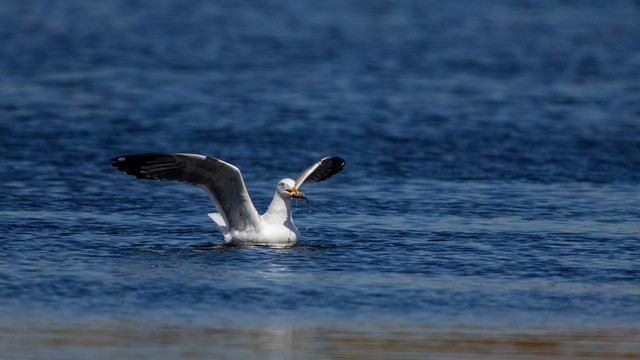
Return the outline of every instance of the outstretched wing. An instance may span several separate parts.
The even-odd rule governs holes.
[[[299,188],[304,184],[322,181],[327,179],[341,171],[345,165],[345,161],[339,157],[325,157],[306,169],[296,176],[295,181],[295,187]]]
[[[254,206],[246,189],[241,173],[238,168],[221,160],[196,154],[174,153],[125,154],[111,159],[111,165],[122,171],[139,179],[158,180],[167,180],[191,184],[205,190],[208,194],[230,229],[241,230],[249,228],[259,229],[260,223],[260,217]]]

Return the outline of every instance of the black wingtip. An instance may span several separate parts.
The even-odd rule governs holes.
[[[118,167],[120,163],[124,162],[126,158],[126,156],[120,156],[112,158],[109,160],[111,163],[110,165],[114,167]]]
[[[339,157],[328,157],[323,159],[320,165],[310,174],[307,177],[301,184],[317,182],[326,180],[338,173],[342,171],[346,163],[345,160]]]
[[[332,175],[337,173],[343,170],[344,166],[346,165],[346,161],[343,158],[339,157],[330,157],[330,158],[326,160],[329,160],[329,165],[331,169]]]
[[[139,179],[157,180],[157,178],[146,174],[142,171],[142,167],[152,160],[158,156],[163,154],[132,154],[130,155],[124,155],[116,157],[110,159],[111,163],[110,165],[120,171],[124,172],[125,174],[133,176]]]

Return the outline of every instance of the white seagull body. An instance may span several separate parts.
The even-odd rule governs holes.
[[[202,188],[210,197],[218,212],[209,214],[210,218],[216,223],[226,243],[265,245],[293,245],[299,241],[301,235],[293,222],[291,212],[291,198],[303,198],[308,201],[305,195],[297,190],[304,184],[325,180],[342,170],[345,163],[343,159],[338,157],[325,157],[303,171],[294,179],[286,178],[279,181],[272,201],[265,213],[260,215],[255,208],[246,189],[240,170],[236,167],[221,160],[196,154],[176,153],[150,153],[125,155],[113,158],[111,165],[122,171],[139,179],[160,180],[167,180],[186,183]]]

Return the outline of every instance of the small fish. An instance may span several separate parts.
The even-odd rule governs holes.
[[[292,192],[291,195],[292,198],[301,198],[305,200],[308,208],[309,206],[309,201],[305,195],[304,193],[297,191],[296,192]]]

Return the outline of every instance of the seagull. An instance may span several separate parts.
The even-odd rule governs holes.
[[[218,212],[208,214],[223,235],[226,244],[273,245],[289,246],[296,244],[300,238],[300,234],[293,222],[291,211],[291,198],[304,198],[308,204],[308,199],[299,189],[302,185],[325,180],[341,171],[346,163],[341,157],[327,157],[323,158],[301,172],[294,179],[284,178],[278,182],[273,199],[266,212],[260,215],[254,206],[248,193],[240,171],[237,167],[222,160],[197,154],[181,153],[146,153],[119,156],[111,159],[111,165],[128,175],[132,175],[139,179],[156,180],[165,180],[189,184],[203,189],[210,197]]]

